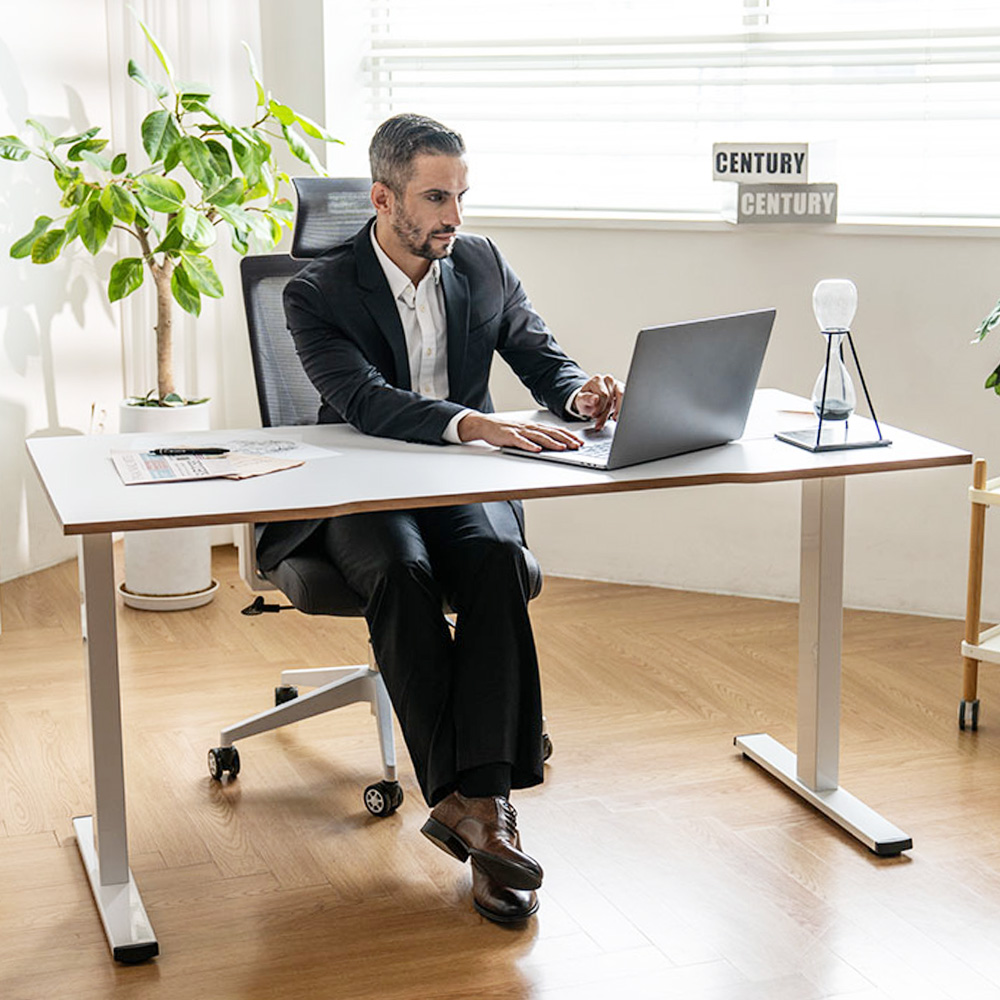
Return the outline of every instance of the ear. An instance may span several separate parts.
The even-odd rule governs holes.
[[[391,212],[394,204],[394,193],[385,183],[377,181],[373,183],[371,194],[371,202],[377,213],[383,214]]]

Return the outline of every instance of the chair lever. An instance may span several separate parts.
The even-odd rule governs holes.
[[[241,614],[249,616],[254,616],[266,613],[276,613],[282,610],[294,610],[294,605],[267,604],[262,596],[257,596],[251,604],[241,610]]]

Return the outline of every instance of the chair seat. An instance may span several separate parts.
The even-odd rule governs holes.
[[[276,567],[264,574],[288,599],[295,608],[307,614],[358,617],[363,616],[363,601],[350,587],[338,568],[320,551],[301,549],[280,562]],[[533,599],[541,592],[542,574],[535,556],[525,547],[523,551],[529,575],[529,599]]]

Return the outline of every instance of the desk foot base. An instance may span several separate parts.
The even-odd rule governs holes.
[[[79,849],[97,907],[114,960],[126,964],[135,964],[155,957],[160,951],[138,891],[130,871],[127,883],[101,885],[92,816],[85,816],[72,819]]]
[[[789,788],[843,828],[879,856],[894,856],[912,848],[912,838],[842,788],[820,791],[812,790],[797,777],[796,755],[765,733],[735,737],[734,743],[745,755],[781,781]]]

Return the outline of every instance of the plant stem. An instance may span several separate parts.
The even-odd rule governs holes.
[[[171,276],[173,268],[173,262],[169,257],[165,257],[162,265],[150,260],[150,267],[156,287],[156,322],[157,388],[160,401],[175,391],[172,358],[172,313]]]

